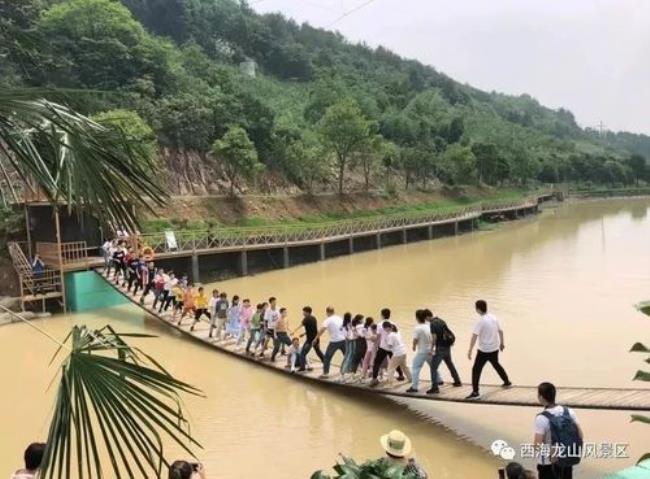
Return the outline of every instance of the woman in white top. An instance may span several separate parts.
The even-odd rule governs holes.
[[[347,373],[352,373],[351,368],[354,356],[355,356],[355,336],[356,334],[355,329],[352,323],[352,317],[351,313],[347,312],[344,314],[342,328],[345,335],[345,356],[341,368],[341,374],[344,379]]]
[[[388,387],[392,386],[394,374],[398,367],[401,367],[408,381],[411,382],[412,378],[410,370],[407,364],[406,347],[396,325],[391,323],[385,322],[383,326],[384,330],[388,335],[386,342],[389,349],[392,353],[392,356],[389,361],[387,376],[387,383]]]
[[[364,335],[366,343],[366,352],[363,359],[361,374],[361,378],[366,378],[371,370],[371,367],[374,361],[378,346],[377,325],[372,317],[367,317],[365,321],[364,330],[365,330]]]

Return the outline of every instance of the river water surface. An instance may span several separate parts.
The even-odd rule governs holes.
[[[274,294],[289,310],[295,325],[302,305],[310,304],[321,318],[325,305],[334,304],[338,310],[377,316],[380,309],[389,305],[409,342],[413,309],[426,306],[447,320],[458,337],[454,358],[463,378],[468,381],[471,365],[465,356],[473,319],[473,300],[484,297],[503,325],[507,347],[502,360],[514,383],[532,385],[546,379],[560,386],[640,387],[630,379],[644,358],[627,353],[632,343],[647,338],[650,325],[631,305],[650,296],[650,198],[569,203],[545,211],[542,215],[501,226],[498,230],[394,247],[219,283],[219,289],[251,298],[255,302]],[[212,479],[254,478],[305,479],[315,470],[331,466],[340,452],[362,459],[380,456],[379,435],[397,427],[412,437],[417,458],[435,479],[495,478],[499,462],[484,451],[496,439],[504,439],[516,448],[531,441],[535,409],[482,405],[443,404],[418,400],[395,401],[369,395],[351,395],[282,377],[185,340],[131,305],[108,310],[58,317],[37,324],[62,339],[74,322],[98,327],[109,323],[122,332],[147,331],[160,337],[136,342],[177,376],[202,388],[208,398],[188,398],[186,403],[193,420],[193,433],[205,447],[199,454]],[[0,328],[0,381],[2,385],[0,430],[0,478],[19,466],[25,444],[44,438],[54,397],[46,389],[57,368],[47,364],[56,346],[24,324]],[[650,428],[629,422],[628,412],[576,411],[590,443],[629,443],[629,459],[586,460],[575,477],[589,479],[631,465],[649,444]],[[488,366],[483,381],[496,382],[498,378]]]

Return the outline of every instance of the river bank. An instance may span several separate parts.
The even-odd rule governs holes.
[[[191,196],[173,197],[163,214],[147,217],[142,227],[142,232],[154,232],[166,230],[201,229],[212,227],[250,227],[284,225],[299,225],[307,227],[333,221],[375,217],[399,214],[412,214],[434,212],[446,209],[471,206],[484,202],[516,201],[532,194],[536,190],[516,189],[501,189],[473,187],[443,187],[436,190],[403,192],[393,195],[380,193],[335,195],[251,195],[238,197],[220,196]]]

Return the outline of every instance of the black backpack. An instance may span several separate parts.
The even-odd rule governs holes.
[[[442,323],[440,326],[442,330],[441,338],[437,338],[437,342],[438,342],[442,345],[449,347],[453,346],[456,340],[455,334],[451,330],[447,325],[445,321],[440,318],[436,317],[434,321],[438,321]],[[431,324],[431,330],[432,334],[437,334],[434,328],[433,322]]]
[[[550,424],[551,444],[551,448],[557,450],[557,455],[556,459],[553,463],[563,467],[569,467],[579,464],[581,460],[583,441],[580,437],[579,429],[569,412],[568,408],[564,407],[562,414],[557,416],[547,411],[542,412],[541,415],[547,418]]]

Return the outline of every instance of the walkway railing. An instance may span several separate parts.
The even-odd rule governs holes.
[[[176,244],[170,243],[164,233],[153,233],[141,234],[138,238],[140,245],[150,247],[157,254],[206,250],[243,249],[249,247],[297,244],[320,241],[330,241],[352,237],[439,224],[465,221],[478,218],[483,214],[495,213],[535,207],[542,194],[525,200],[488,202],[480,203],[466,207],[455,207],[429,212],[418,212],[407,214],[399,214],[328,222],[320,224],[299,225],[278,225],[263,227],[233,227],[198,230],[174,231],[174,239]]]
[[[67,242],[61,243],[61,252],[63,264],[80,263],[87,262],[88,258],[88,249],[86,241],[79,241],[75,242]],[[58,246],[56,242],[36,242],[36,251],[46,263],[53,263],[58,264],[59,259],[58,252]]]

